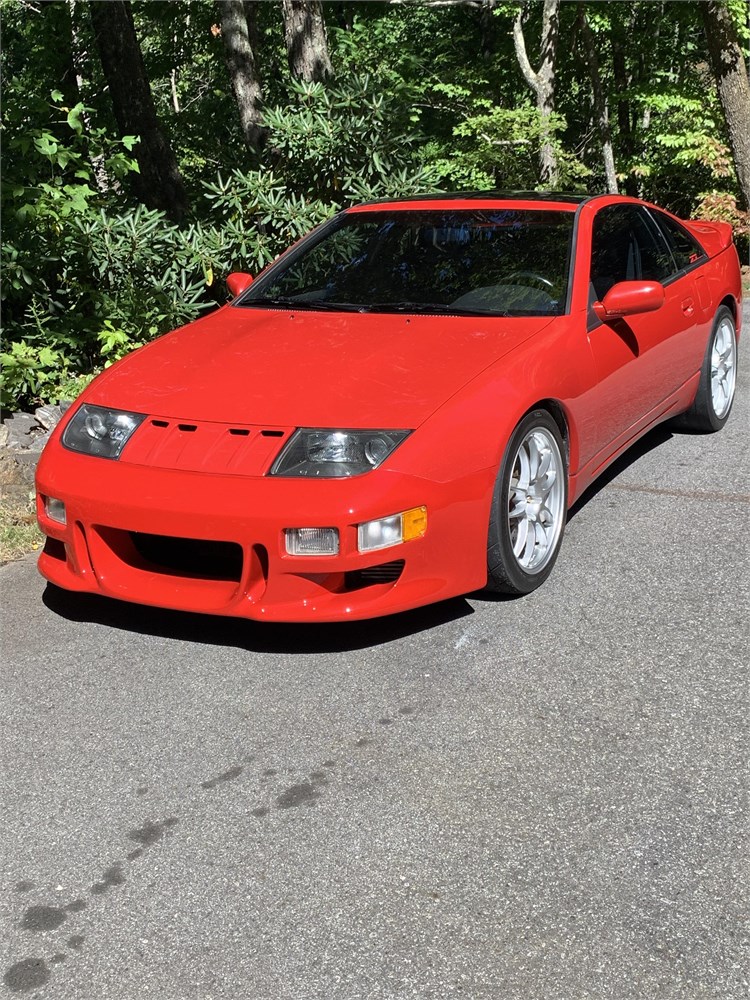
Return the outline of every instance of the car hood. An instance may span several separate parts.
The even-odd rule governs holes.
[[[499,318],[280,311],[226,306],[202,319],[158,339],[117,363],[93,384],[85,396],[88,402],[154,415],[197,420],[280,425],[414,428],[478,373],[553,321],[548,317]]]

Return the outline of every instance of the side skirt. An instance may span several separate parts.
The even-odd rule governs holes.
[[[694,400],[701,373],[697,373],[689,379],[674,393],[652,410],[617,439],[595,456],[569,480],[569,509],[602,473],[637,441],[658,425],[688,409]]]

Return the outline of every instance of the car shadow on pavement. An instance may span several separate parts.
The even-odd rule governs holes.
[[[607,488],[615,479],[647,454],[663,445],[673,438],[678,431],[671,428],[667,425],[660,425],[649,432],[635,443],[597,478],[595,482],[583,493],[570,509],[567,520],[569,522],[591,501],[601,492]]]
[[[280,653],[320,653],[349,651],[382,645],[458,620],[475,612],[464,598],[455,598],[422,608],[380,618],[351,622],[308,624],[257,622],[247,619],[175,611],[128,603],[95,595],[69,592],[48,583],[43,594],[43,602],[53,613],[70,621],[99,624],[130,632],[218,646],[231,646],[255,652]]]

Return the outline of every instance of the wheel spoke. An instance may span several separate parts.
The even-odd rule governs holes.
[[[517,457],[517,462],[520,467],[517,482],[520,489],[527,491],[530,481],[530,468],[529,457],[526,449],[522,446],[519,450]]]
[[[518,525],[518,531],[514,546],[513,547],[514,555],[519,559],[526,543],[528,532],[529,524],[528,520],[524,518]]]
[[[547,532],[544,525],[538,522],[534,526],[535,540],[537,548],[537,560],[541,561],[546,554],[549,544]]]
[[[532,530],[528,530],[528,526],[529,522],[527,520],[527,533],[526,542],[523,554],[521,558],[522,563],[528,567],[530,564],[534,551],[536,540],[536,530],[535,526]]]
[[[517,492],[514,501],[514,505],[509,510],[509,517],[514,519],[525,515],[526,511],[526,503],[525,494],[522,492]]]
[[[542,454],[539,448],[539,443],[536,438],[536,435],[532,435],[529,439],[529,482],[535,482],[539,477],[539,465],[542,459]]]
[[[535,477],[537,481],[542,481],[547,474],[552,461],[552,452],[546,447],[541,454],[541,460]]]
[[[557,479],[557,475],[555,470],[551,469],[548,473],[545,481],[542,485],[540,490],[543,501],[546,501]]]

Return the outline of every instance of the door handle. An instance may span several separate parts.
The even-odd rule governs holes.
[[[690,316],[694,313],[694,302],[692,298],[688,298],[683,300],[681,304],[682,311],[687,315]]]

